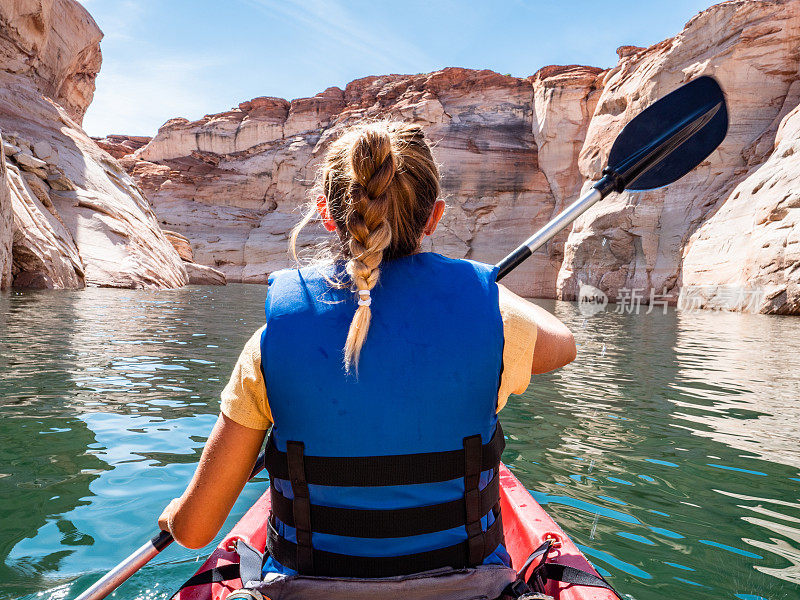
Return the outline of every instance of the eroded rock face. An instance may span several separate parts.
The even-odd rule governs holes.
[[[539,168],[534,131],[531,82],[486,71],[450,69],[417,76],[370,77],[352,82],[343,90],[334,87],[316,96],[289,102],[273,98],[259,98],[241,104],[238,109],[192,122],[174,118],[161,128],[151,143],[123,160],[152,201],[163,225],[191,239],[195,261],[221,269],[231,281],[264,282],[268,272],[291,264],[287,251],[288,232],[301,218],[299,207],[306,201],[319,163],[330,141],[347,125],[363,118],[391,118],[412,120],[424,126],[442,166],[442,184],[450,205],[433,242],[434,249],[451,256],[498,260],[551,215],[556,204],[546,176]],[[557,269],[545,253],[524,265],[508,279],[517,289],[532,296],[552,293]],[[319,240],[323,229],[314,225],[299,240],[306,248]]]
[[[201,285],[226,285],[227,281],[224,273],[212,267],[195,263],[190,240],[184,236],[176,232],[167,230],[163,230],[164,235],[178,253],[183,261],[187,274],[189,283]]]
[[[0,64],[5,72],[24,75],[30,84],[43,94],[61,105],[72,119],[80,124],[87,108],[92,100],[95,87],[94,82],[102,61],[99,43],[103,35],[98,26],[83,6],[73,0],[3,0],[0,4]]]
[[[800,307],[800,107],[796,107],[782,119],[775,140],[774,149],[765,163],[748,172],[748,176],[736,186],[721,205],[690,237],[684,252],[682,275],[686,301],[707,308],[727,308],[783,314],[799,314]]]
[[[84,8],[73,0],[1,0],[0,9],[0,119],[6,163],[1,184],[0,229],[0,287],[12,278],[14,287],[76,288],[91,285],[122,287],[177,287],[189,281],[180,257],[162,233],[150,205],[128,173],[84,133],[79,124],[94,91],[94,78],[100,65],[99,40],[103,36]],[[8,265],[6,249],[11,244],[12,265]],[[12,228],[7,227],[8,206],[12,214]]]
[[[211,267],[191,262],[186,262],[185,267],[188,275],[189,283],[193,285],[226,285],[226,276],[220,271]]]
[[[13,268],[14,286],[18,288],[34,288],[41,289],[64,288],[71,289],[85,287],[85,275],[80,254],[71,234],[62,221],[50,198],[48,186],[38,175],[9,163],[5,180],[10,191],[14,218],[13,253]]]
[[[292,264],[286,248],[289,233],[310,193],[319,162],[331,140],[347,125],[363,118],[396,118],[420,123],[434,144],[449,208],[432,242],[433,249],[451,256],[496,262],[599,178],[614,137],[633,116],[660,97],[698,75],[716,76],[729,98],[731,128],[725,142],[695,171],[667,189],[609,197],[503,281],[521,295],[575,299],[580,283],[595,286],[616,300],[634,288],[646,299],[652,293],[676,303],[681,290],[710,284],[722,288],[701,293],[700,305],[767,312],[798,312],[794,190],[800,186],[793,145],[800,94],[800,3],[795,0],[736,0],[711,7],[690,20],[679,35],[648,48],[620,46],[618,66],[606,71],[587,66],[545,67],[527,80],[469,69],[447,69],[429,74],[368,77],[299,101],[264,97],[241,103],[237,108],[192,122],[182,118],[168,121],[149,144],[120,160],[152,200],[161,224],[189,238],[196,262],[218,268],[232,281],[264,282],[268,272]],[[722,300],[733,286],[763,289],[763,298],[753,307]],[[325,233],[317,224],[300,237],[301,246],[311,248]]]
[[[549,184],[554,200],[554,206],[551,217],[556,217],[579,193],[584,180],[576,167],[588,126],[600,94],[600,75],[604,72],[596,68],[571,65],[566,67],[556,66],[546,67],[532,76],[534,117],[533,132],[538,149],[539,165]],[[549,297],[555,288],[558,271],[563,261],[563,247],[570,231],[564,230],[546,245],[546,249],[550,259],[549,271],[543,283]]]
[[[103,138],[92,137],[96,144],[115,158],[119,159],[131,154],[148,143],[152,138],[148,136],[132,136],[111,134]]]
[[[800,174],[792,157],[791,140],[775,138],[780,122],[800,101],[798,49],[800,45],[800,2],[774,0],[762,2],[736,1],[714,6],[694,17],[679,35],[646,49],[622,50],[619,65],[604,75],[602,92],[588,129],[578,165],[583,179],[597,181],[613,140],[628,120],[656,99],[697,75],[713,75],[727,94],[731,127],[721,147],[693,172],[665,189],[638,194],[625,193],[608,198],[577,221],[569,237],[558,282],[558,295],[569,300],[576,296],[580,282],[598,287],[616,299],[634,288],[676,299],[686,286],[729,286],[725,289],[701,293],[703,306],[742,309],[742,303],[730,302],[731,286],[765,287],[767,298],[748,309],[769,312],[797,312],[796,289],[800,274],[791,264],[797,265],[793,227],[796,220],[789,191],[800,186]],[[786,118],[782,132],[796,131],[791,118]]]
[[[13,236],[13,212],[11,204],[10,187],[6,184],[7,170],[5,155],[2,148],[2,144],[0,144],[0,290],[10,287],[12,279],[12,258]]]

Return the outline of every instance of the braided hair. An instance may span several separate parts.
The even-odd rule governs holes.
[[[439,173],[423,131],[419,126],[391,121],[380,121],[360,124],[349,128],[330,146],[321,168],[321,188],[341,242],[336,257],[345,260],[349,283],[359,300],[344,346],[344,367],[348,372],[353,365],[357,369],[361,350],[366,339],[371,319],[371,300],[369,293],[379,281],[381,262],[417,252],[425,226],[439,193]],[[290,245],[294,253],[299,230],[315,216],[317,206],[312,206],[304,218],[293,231]]]

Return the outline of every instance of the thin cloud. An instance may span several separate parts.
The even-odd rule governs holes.
[[[246,3],[259,9],[272,17],[279,15],[298,25],[308,32],[307,38],[317,44],[327,46],[331,49],[349,48],[353,52],[363,57],[363,60],[373,68],[396,72],[400,70],[413,71],[415,65],[426,64],[431,61],[417,46],[409,43],[396,35],[391,28],[367,22],[363,16],[356,18],[341,3],[334,0],[245,0]]]
[[[90,135],[103,136],[113,133],[136,135],[154,135],[158,128],[169,119],[178,116],[196,119],[213,109],[217,99],[207,92],[207,71],[224,67],[224,59],[218,55],[199,55],[195,53],[165,56],[159,41],[143,38],[136,32],[147,26],[147,20],[158,14],[159,6],[150,0],[117,0],[103,4],[95,0],[80,0],[88,6],[105,35],[100,47],[104,50],[104,60],[97,79],[94,99],[85,116],[83,126]],[[136,53],[120,53],[119,48],[129,48],[133,43],[136,47]]]
[[[205,77],[208,70],[223,67],[223,60],[216,58],[191,56],[163,58],[146,57],[133,63],[104,65],[97,80],[97,91],[84,120],[84,128],[90,135],[103,136],[112,133],[121,133],[135,135],[154,135],[158,128],[168,119],[179,116],[194,119],[200,118],[218,104],[217,99],[203,93]],[[120,131],[120,123],[124,123],[124,131]]]

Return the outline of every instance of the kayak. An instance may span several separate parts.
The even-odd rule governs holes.
[[[552,547],[546,561],[571,566],[598,576],[597,572],[571,540],[530,494],[504,464],[500,465],[500,486],[501,508],[506,547],[512,558],[512,566],[518,570],[533,552],[549,539]],[[263,553],[265,548],[267,533],[267,517],[271,505],[268,489],[253,505],[211,554],[197,573],[239,562],[238,556],[233,550],[237,540],[241,540]],[[557,600],[618,600],[611,590],[548,580],[545,589],[547,594]],[[224,600],[233,591],[242,586],[239,579],[184,588],[175,595],[176,600]]]

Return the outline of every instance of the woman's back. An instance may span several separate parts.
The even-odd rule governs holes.
[[[409,556],[426,552],[425,567],[466,566],[470,561],[467,538],[480,538],[481,548],[471,561],[501,563],[506,557],[495,527],[496,490],[486,486],[493,482],[503,437],[496,433],[498,388],[502,367],[503,333],[494,268],[480,263],[449,259],[434,253],[420,253],[386,262],[372,297],[376,306],[357,372],[346,373],[342,368],[341,347],[349,327],[354,303],[350,292],[329,285],[333,272],[322,273],[313,268],[278,272],[272,277],[266,305],[267,324],[262,337],[262,364],[273,421],[272,442],[275,456],[284,457],[289,445],[302,443],[304,460],[303,476],[308,478],[310,543],[314,550],[343,555],[327,569],[319,565],[323,556],[302,567],[296,528],[299,502],[288,503],[298,492],[289,472],[273,473],[275,517],[270,570],[283,571],[285,566],[311,574],[343,574],[346,563],[352,576],[389,576],[413,571],[409,566],[423,561]],[[477,461],[471,486],[477,494],[485,490],[469,518],[465,510],[465,439],[473,440]],[[345,555],[361,557],[405,557],[397,566],[380,566],[373,560],[365,570]],[[319,463],[318,457],[347,457],[340,463]],[[315,463],[328,466],[314,481]],[[314,506],[344,509],[337,512],[315,510]],[[274,458],[272,471],[279,471],[281,459]],[[470,518],[476,522],[470,534],[466,523]],[[374,458],[392,456],[391,463]],[[438,559],[429,553],[439,551]]]
[[[330,455],[377,455],[448,450],[461,445],[465,427],[476,433],[494,428],[499,379],[502,366],[503,326],[492,266],[447,258],[434,253],[420,253],[383,263],[380,283],[372,290],[373,308],[369,335],[365,343],[357,373],[342,370],[342,348],[354,309],[353,293],[332,287],[316,268],[281,271],[272,275],[266,304],[267,324],[262,339],[262,362],[276,438],[281,443],[299,429],[309,434],[305,452],[315,455],[318,444]],[[345,445],[347,453],[339,454],[336,449],[337,442]],[[324,275],[333,275],[331,266]]]

